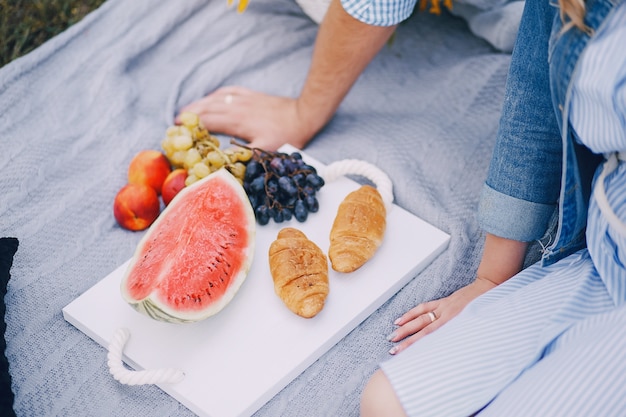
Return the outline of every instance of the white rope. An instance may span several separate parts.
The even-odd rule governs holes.
[[[388,213],[391,208],[393,201],[393,187],[392,182],[388,175],[377,167],[368,162],[362,160],[348,159],[332,162],[324,168],[321,173],[321,177],[326,181],[330,182],[341,176],[350,174],[363,176],[374,183],[382,198]]]
[[[606,177],[617,168],[619,161],[626,161],[626,152],[620,152],[618,153],[612,153],[607,156],[601,173],[596,180],[594,191],[594,196],[600,210],[609,224],[620,234],[626,237],[626,224],[622,223],[611,207],[606,194],[604,182]]]
[[[129,330],[125,328],[120,328],[115,333],[112,340],[109,345],[109,351],[107,357],[109,370],[115,379],[121,383],[128,385],[161,384],[172,384],[180,382],[185,377],[184,373],[180,370],[168,368],[138,371],[133,371],[126,368],[122,362],[122,353],[125,345],[130,336]]]

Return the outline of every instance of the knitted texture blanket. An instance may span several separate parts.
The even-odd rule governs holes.
[[[106,350],[63,319],[62,309],[130,257],[144,232],[130,232],[117,226],[111,206],[116,193],[126,182],[126,170],[131,157],[141,149],[160,149],[160,140],[180,107],[223,85],[241,85],[272,94],[296,96],[305,79],[318,26],[291,0],[254,0],[242,15],[222,1],[192,0],[108,0],[101,8],[33,52],[0,69],[0,236],[16,236],[20,242],[6,296],[7,350],[18,416],[189,416],[192,412],[155,386],[125,386],[112,379],[106,364]],[[304,150],[323,164],[349,158],[369,161],[385,171],[394,183],[395,203],[451,235],[450,247],[414,279],[256,412],[255,416],[357,416],[361,390],[379,362],[387,359],[394,319],[420,302],[445,296],[473,280],[482,247],[482,235],[474,216],[496,133],[510,56],[499,52],[470,32],[465,21],[444,12],[440,15],[416,14],[400,25],[396,35],[363,73],[328,126]]]

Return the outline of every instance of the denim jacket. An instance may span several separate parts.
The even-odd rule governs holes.
[[[569,123],[568,112],[570,106],[571,82],[576,73],[578,61],[591,36],[575,28],[563,32],[558,7],[547,0],[527,0],[510,66],[501,118],[493,155],[478,209],[479,222],[485,231],[498,236],[519,241],[541,240],[543,248],[542,264],[550,264],[584,247],[587,210],[593,174],[602,157],[592,154],[587,148],[579,144]],[[620,0],[587,0],[585,22],[595,33]]]

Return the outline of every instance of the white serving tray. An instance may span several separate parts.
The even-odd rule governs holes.
[[[280,229],[286,226],[299,228],[326,253],[329,245],[329,232],[339,204],[347,194],[360,185],[344,176],[324,185],[318,194],[321,209],[302,223],[295,221],[258,226],[255,255],[249,275],[232,302],[216,315],[201,322],[190,324],[172,324],[155,321],[135,311],[120,296],[120,283],[128,261],[62,309],[64,318],[106,349],[117,329],[128,328],[131,336],[124,350],[123,360],[134,369],[177,368],[185,373],[184,380],[175,384],[159,384],[160,388],[200,416],[215,417],[237,417],[250,416],[358,325],[413,278],[447,247],[450,236],[394,204],[388,213],[386,234],[382,245],[372,259],[360,269],[350,274],[340,274],[329,268],[330,292],[323,310],[312,319],[304,319],[292,313],[275,294],[268,264],[268,249]],[[324,166],[303,153],[304,160],[320,169]],[[295,148],[285,147],[281,151],[290,152]]]

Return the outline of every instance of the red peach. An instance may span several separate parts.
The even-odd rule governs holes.
[[[128,170],[128,182],[131,184],[145,184],[151,187],[159,194],[161,194],[162,185],[167,175],[172,171],[168,160],[164,154],[157,150],[143,150],[136,154],[131,161]]]
[[[170,202],[178,193],[181,190],[185,187],[185,182],[187,175],[187,169],[179,168],[172,171],[166,178],[163,184],[162,189],[162,196],[164,204],[168,205]]]
[[[160,204],[158,196],[155,190],[150,186],[143,184],[126,184],[118,193],[115,198],[113,207],[115,219],[123,228],[134,231],[138,231],[146,229],[153,223],[160,213]]]

